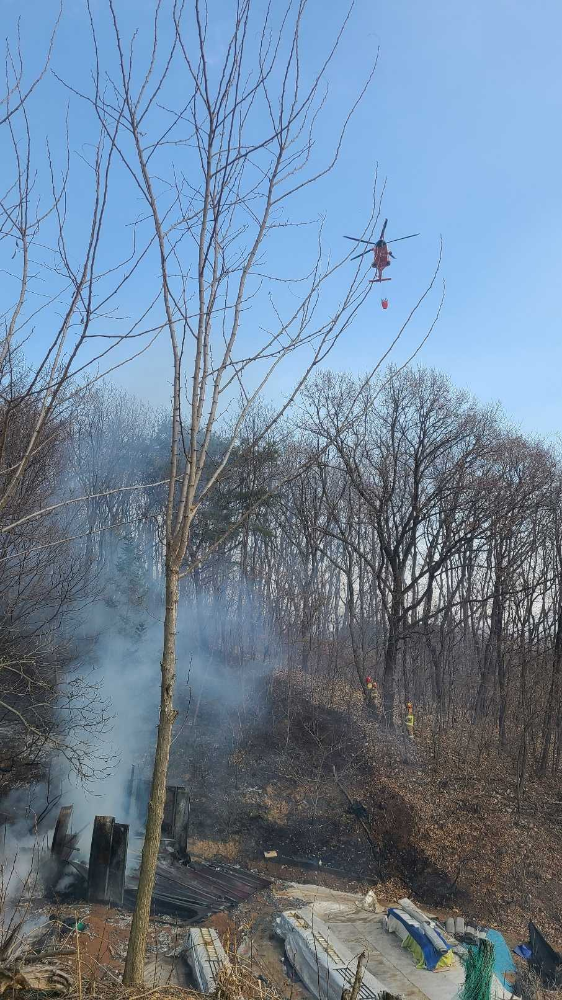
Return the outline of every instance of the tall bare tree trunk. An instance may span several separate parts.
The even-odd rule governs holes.
[[[157,860],[160,846],[162,821],[164,816],[167,774],[173,727],[177,714],[173,706],[173,701],[176,671],[176,641],[179,592],[179,573],[177,567],[168,563],[166,567],[166,607],[164,625],[163,653],[161,663],[161,696],[158,732],[145,836],[140,869],[138,895],[132,922],[123,980],[125,985],[140,985],[144,982],[145,948]]]
[[[493,687],[494,677],[494,668],[498,669],[498,660],[501,647],[501,618],[503,610],[501,604],[501,589],[499,579],[499,571],[496,567],[494,583],[489,633],[485,647],[479,685],[476,698],[475,713],[475,718],[481,720],[485,718],[489,710]]]
[[[560,688],[560,679],[562,671],[562,604],[558,610],[556,632],[552,664],[551,679],[543,727],[543,738],[539,769],[541,776],[546,774],[551,751],[551,746],[555,731],[555,725],[559,712]]]
[[[391,597],[387,615],[388,621],[388,629],[384,654],[383,691],[383,708],[385,725],[392,728],[395,723],[396,670],[398,663],[399,651],[402,628],[404,602],[403,597],[403,573],[395,570]]]
[[[166,508],[166,605],[159,727],[145,841],[124,978],[126,986],[142,982],[146,938],[165,799],[166,777],[174,718],[175,644],[179,583],[231,537],[272,493],[272,489],[255,501],[246,497],[245,508],[193,557],[188,552],[191,524],[204,513],[235,455],[240,456],[240,438],[267,382],[297,348],[314,346],[289,394],[250,436],[257,447],[291,407],[317,365],[323,361],[370,293],[359,265],[332,317],[321,319],[312,334],[310,301],[318,301],[320,287],[349,263],[346,250],[335,265],[325,257],[319,244],[316,264],[309,272],[309,289],[285,319],[279,314],[280,334],[264,331],[250,358],[241,355],[237,343],[248,302],[255,297],[256,265],[268,237],[276,230],[279,209],[294,193],[326,176],[337,161],[350,118],[370,84],[376,63],[372,64],[356,100],[335,137],[336,152],[323,170],[310,169],[306,155],[295,158],[293,145],[305,130],[312,148],[313,125],[324,102],[317,95],[342,38],[350,14],[343,15],[340,31],[305,92],[299,70],[301,26],[307,4],[289,5],[277,29],[270,21],[270,12],[251,0],[233,6],[222,68],[210,72],[205,3],[179,4],[172,0],[155,4],[149,65],[132,57],[135,34],[125,38],[119,23],[117,0],[107,0],[115,46],[98,44],[96,19],[90,19],[95,53],[114,51],[116,63],[95,76],[94,108],[109,139],[116,128],[98,88],[97,79],[108,78],[119,93],[130,141],[118,147],[119,154],[141,191],[154,227],[154,258],[162,288],[152,306],[162,310],[162,326],[169,334],[174,370],[169,487]],[[178,162],[164,153],[188,146],[193,151],[192,204],[186,213],[183,179],[177,186]],[[169,85],[188,103],[171,111],[173,122],[163,133],[157,109]],[[241,405],[226,426],[223,403],[236,386]],[[256,188],[255,153],[263,151],[264,162]],[[170,200],[160,198],[162,177],[170,178]],[[257,364],[260,378],[245,384],[246,371]],[[220,425],[226,435],[216,456],[214,440]],[[377,210],[375,198],[366,230],[375,224]],[[276,89],[270,87],[270,76],[279,81]],[[192,169],[189,158],[180,172]],[[258,37],[254,47],[244,40]],[[295,478],[291,468],[286,481]]]
[[[389,630],[384,659],[383,688],[383,705],[385,724],[389,727],[394,727],[395,689],[396,666],[398,661],[398,629],[395,621],[392,617],[389,623]]]

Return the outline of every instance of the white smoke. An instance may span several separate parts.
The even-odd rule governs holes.
[[[92,759],[88,762],[89,778],[86,782],[76,777],[80,767],[72,768],[67,758],[52,761],[50,790],[45,784],[10,796],[0,807],[23,819],[4,828],[4,869],[13,869],[9,894],[12,910],[29,879],[37,880],[39,869],[34,853],[37,849],[37,835],[32,831],[34,819],[60,791],[60,797],[40,828],[43,856],[48,852],[53,828],[61,806],[73,806],[71,832],[80,834],[74,859],[88,864],[93,822],[96,815],[114,816],[117,822],[132,822],[130,833],[134,833],[135,817],[129,814],[129,791],[132,765],[137,775],[150,779],[156,742],[160,693],[160,664],[163,636],[162,594],[154,587],[147,598],[130,614],[124,615],[127,602],[101,600],[90,606],[84,628],[84,646],[90,651],[83,659],[83,676],[95,683],[98,698],[107,718],[102,733],[94,742]],[[225,599],[217,597],[198,607],[184,596],[180,606],[177,641],[177,678],[175,702],[179,712],[174,734],[191,742],[196,737],[197,715],[200,704],[215,714],[218,728],[226,710],[247,719],[250,726],[256,710],[255,682],[270,672],[273,665],[268,652],[275,647],[261,606],[254,607],[250,594],[245,596],[242,622]],[[247,656],[232,666],[209,651],[218,646],[217,635],[225,640],[224,630],[226,621],[231,623],[233,643],[252,645],[261,653],[250,663]],[[62,890],[72,880],[64,877],[58,888]]]
[[[150,779],[156,743],[160,692],[160,664],[163,636],[163,616],[156,600],[151,600],[150,607],[142,612],[142,637],[134,643],[121,634],[114,610],[99,606],[90,622],[98,636],[95,646],[95,683],[108,716],[105,734],[98,744],[99,775],[84,784],[66,767],[61,805],[73,805],[72,830],[80,832],[79,855],[87,863],[94,818],[97,814],[114,816],[117,822],[134,821],[137,817],[128,815],[131,768],[135,766],[135,775]],[[200,703],[222,710],[232,709],[251,719],[255,712],[255,681],[270,672],[272,665],[269,658],[231,667],[206,650],[201,650],[201,633],[210,641],[228,613],[227,606],[218,597],[201,610],[185,599],[181,602],[178,622],[175,703],[179,713],[174,733],[187,738],[195,724]],[[244,631],[251,628],[253,636],[264,628],[260,613],[247,599],[245,622],[236,624],[244,639]]]
[[[37,830],[37,820],[46,805],[46,784],[36,788],[16,789],[3,800],[1,810],[5,818],[4,824],[0,829],[0,941],[4,938],[18,921],[24,919],[29,923],[33,910],[33,899],[44,891],[41,876],[41,863],[47,848],[46,837]]]

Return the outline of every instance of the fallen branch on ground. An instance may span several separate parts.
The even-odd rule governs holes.
[[[42,925],[27,934],[21,933],[25,921],[21,920],[10,932],[0,946],[0,996],[8,989],[17,990],[34,990],[52,993],[67,994],[74,983],[70,972],[58,962],[60,958],[75,954],[75,949],[63,948],[39,952],[53,935],[54,929],[52,924],[48,926]]]

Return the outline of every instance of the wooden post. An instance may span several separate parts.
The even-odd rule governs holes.
[[[135,806],[135,802],[134,798],[135,792],[135,766],[131,764],[131,770],[127,792],[127,797],[126,816],[129,821],[133,818],[133,814]]]
[[[341,1000],[357,1000],[361,987],[363,981],[365,968],[367,961],[367,955],[364,950],[359,956],[353,984],[351,989],[344,989],[342,992],[342,996]]]
[[[144,831],[147,816],[150,793],[150,781],[135,776],[134,783],[134,800],[133,817],[137,825]]]
[[[188,793],[184,786],[167,785],[162,832],[163,837],[177,839],[178,834],[187,823],[189,814]],[[150,782],[137,776],[132,765],[128,789],[128,800],[129,804],[127,817],[130,823],[138,821],[144,828],[150,792]],[[186,839],[187,834],[185,830],[180,836],[180,841]]]
[[[72,805],[61,808],[56,823],[51,846],[51,853],[61,860],[68,860],[65,856],[65,849],[67,845],[67,838],[73,809]]]
[[[176,830],[183,822],[187,806],[187,792],[184,786],[174,786],[168,785],[166,788],[166,794],[164,814],[162,825],[162,835],[166,837],[174,837]]]
[[[190,805],[188,791],[183,787],[176,788],[175,803],[175,808],[173,828],[173,837],[178,853],[183,856],[187,854],[189,815]]]
[[[108,878],[108,898],[111,905],[119,906],[123,905],[127,856],[129,826],[125,824],[115,823],[113,827]]]
[[[164,812],[161,831],[163,837],[173,837],[174,833],[174,820],[176,808],[176,786],[167,786],[166,789]]]
[[[115,822],[114,817],[104,816],[95,816],[88,871],[88,900],[92,903],[107,903],[109,899],[109,873],[113,832]]]

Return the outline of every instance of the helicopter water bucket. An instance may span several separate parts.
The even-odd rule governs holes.
[[[384,298],[382,299],[381,300],[381,305],[384,310],[386,310],[388,307],[388,299]]]

